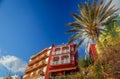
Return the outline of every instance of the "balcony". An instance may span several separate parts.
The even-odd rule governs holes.
[[[51,62],[50,61],[51,66],[59,65],[68,64],[70,63],[70,54],[64,54],[66,55],[53,56]]]
[[[36,58],[34,60],[30,60],[32,61],[28,64],[30,66],[44,59],[48,57],[48,54],[42,54],[41,56]]]
[[[47,65],[47,62],[45,61],[40,61],[40,62],[32,66],[28,67],[26,71],[24,72],[27,73],[33,71],[41,67],[43,67]]]
[[[27,74],[23,76],[23,79],[29,79],[30,76]]]
[[[29,67],[27,67],[26,71],[25,69],[25,73],[27,73],[32,70],[30,69],[33,69],[33,66]]]
[[[70,46],[68,45],[60,47],[58,47],[54,48],[52,54],[54,56],[61,55],[62,54],[66,54],[70,53]]]

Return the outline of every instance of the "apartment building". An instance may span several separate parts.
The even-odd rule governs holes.
[[[35,55],[31,57],[28,64],[24,74],[23,79],[45,79],[46,71],[49,58],[50,50],[50,48],[45,48],[45,49],[39,52]]]
[[[59,76],[68,75],[77,71],[77,64],[78,56],[78,52],[76,51],[75,50],[76,45],[73,43],[69,44],[67,44],[57,45],[58,46],[53,45],[49,48],[47,48],[39,52],[35,55],[31,57],[27,67],[24,73],[23,79],[49,79],[50,77],[54,77]]]

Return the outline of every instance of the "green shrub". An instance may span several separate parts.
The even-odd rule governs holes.
[[[65,79],[65,77],[64,76],[60,76],[60,77],[57,78],[59,79]]]

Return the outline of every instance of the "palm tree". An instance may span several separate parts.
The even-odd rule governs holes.
[[[89,2],[82,4],[80,4],[79,7],[79,15],[73,13],[72,16],[74,17],[75,21],[73,22],[68,23],[67,26],[72,26],[73,28],[65,32],[68,33],[74,32],[76,34],[73,34],[70,38],[70,39],[69,43],[78,40],[78,41],[76,42],[78,42],[77,47],[78,47],[87,39],[91,40],[97,43],[99,43],[99,36],[101,33],[103,29],[104,31],[104,26],[108,24],[112,21],[114,21],[112,20],[118,16],[113,14],[119,9],[114,9],[114,5],[112,6],[110,6],[112,2],[112,0],[109,1],[108,3],[104,4],[103,0],[94,0],[92,4],[90,1],[90,0],[87,1]],[[108,17],[111,16],[110,18]],[[81,39],[79,40],[77,39]]]

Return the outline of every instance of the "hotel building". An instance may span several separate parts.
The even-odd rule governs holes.
[[[46,78],[44,79],[48,79],[50,77],[55,77],[59,76],[68,75],[75,73],[77,70],[77,66],[78,54],[77,50],[75,53],[75,47],[76,45],[72,43],[70,44],[66,44],[55,46],[52,47],[49,60],[48,63],[47,71],[46,76]]]
[[[47,48],[43,50],[38,53],[30,58],[30,60],[24,74],[23,79],[45,79],[46,71],[49,58],[50,50],[51,49]]]
[[[65,75],[69,75],[75,73],[77,70],[77,66],[78,54],[77,50],[75,53],[75,49],[76,45],[73,43],[69,44],[64,44],[56,46],[52,45],[54,46],[51,46],[51,48],[47,48],[41,51],[35,55],[31,57],[27,67],[24,74],[23,79],[47,79],[51,77],[56,77]]]

